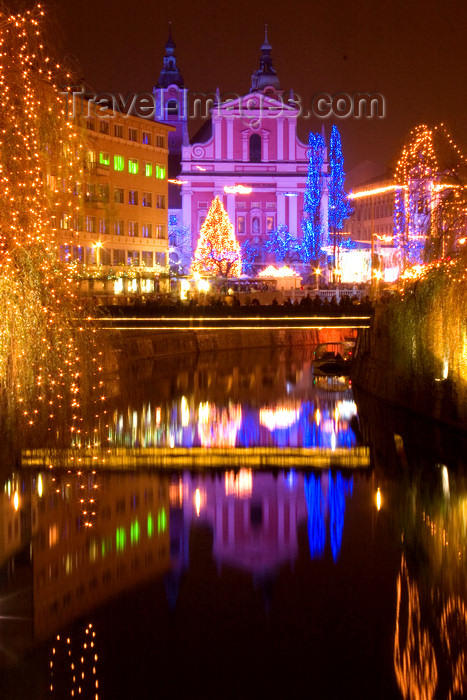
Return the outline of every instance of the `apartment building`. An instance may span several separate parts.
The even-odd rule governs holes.
[[[109,110],[104,116],[97,115],[95,103],[83,100],[77,115],[77,121],[83,129],[87,148],[81,194],[82,207],[79,215],[59,214],[56,222],[61,259],[76,264],[75,271],[82,291],[109,294],[149,292],[159,289],[160,276],[168,271],[168,134],[173,128],[164,124]]]

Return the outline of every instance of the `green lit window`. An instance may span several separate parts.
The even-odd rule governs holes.
[[[130,540],[131,544],[134,544],[138,542],[140,537],[140,529],[138,521],[134,521],[130,526]]]
[[[147,519],[147,533],[149,538],[151,538],[153,534],[154,529],[154,525],[152,515],[153,514],[149,513]]]
[[[156,177],[159,179],[164,179],[165,177],[166,169],[165,171],[165,166],[160,164],[157,164],[156,167]]]
[[[116,547],[117,551],[122,551],[125,549],[126,541],[126,533],[124,528],[117,528],[116,533]]]
[[[124,170],[124,157],[119,155],[114,155],[114,170],[116,171],[120,171],[120,172]]]
[[[149,176],[148,177],[152,176],[153,169],[152,167],[152,163],[150,162],[146,162],[145,165],[145,176]]]
[[[104,557],[111,551],[112,547],[111,538],[109,537],[105,537],[107,538],[102,539],[101,546],[101,553],[102,557]]]
[[[99,155],[99,163],[104,166],[109,166],[110,162],[110,156],[108,152],[100,152]]]
[[[167,527],[167,517],[166,513],[165,508],[162,508],[158,513],[158,521],[157,525],[158,533],[165,532],[165,531]]]
[[[138,161],[137,159],[129,158],[128,163],[128,172],[132,174],[138,174]]]

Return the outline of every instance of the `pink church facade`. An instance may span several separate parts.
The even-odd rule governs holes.
[[[174,52],[175,45],[170,37],[166,49],[170,54],[172,72],[162,71],[155,92],[158,111],[156,118],[177,127],[179,136],[172,149],[181,164],[168,175],[179,184],[172,184],[172,198],[169,194],[169,224],[184,227],[191,232],[191,248],[195,248],[201,226],[214,197],[219,196],[233,225],[238,241],[242,246],[247,240],[260,248],[259,264],[269,259],[263,248],[268,235],[280,226],[285,226],[294,238],[301,238],[305,191],[308,168],[307,145],[297,137],[297,122],[299,111],[290,92],[290,98],[284,95],[271,59],[271,48],[266,35],[261,50],[260,68],[253,73],[249,93],[244,96],[223,101],[218,92],[210,111],[210,117],[192,139],[188,139],[187,92],[180,74],[176,72]],[[232,191],[238,184],[249,189],[249,194]],[[326,203],[322,202],[323,220],[327,228]],[[178,96],[180,106],[174,107]]]

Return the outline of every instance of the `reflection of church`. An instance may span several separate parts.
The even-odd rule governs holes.
[[[169,178],[179,178],[180,185],[169,184],[169,225],[190,227],[193,247],[196,242],[199,230],[213,198],[217,195],[221,197],[240,243],[249,240],[256,244],[263,244],[269,232],[281,225],[286,226],[294,237],[301,236],[301,221],[303,217],[303,199],[308,168],[307,147],[297,136],[297,122],[299,111],[292,92],[285,94],[273,65],[271,54],[272,48],[266,32],[261,49],[260,68],[253,73],[249,92],[243,96],[229,95],[228,99],[221,98],[218,90],[212,95],[201,94],[191,100],[175,58],[175,44],[170,34],[165,50],[164,65],[154,89],[156,104],[156,118],[177,128],[169,137]],[[200,129],[190,140],[188,133],[188,109],[207,117]],[[252,189],[251,194],[225,193],[224,187],[243,185]]]

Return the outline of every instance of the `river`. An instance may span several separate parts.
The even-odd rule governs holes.
[[[350,379],[318,376],[312,370],[312,347],[211,353],[140,363],[136,372],[115,384],[102,428],[107,458],[95,468],[86,464],[51,469],[26,453],[15,471],[5,466],[0,501],[0,691],[7,700],[77,697],[109,700],[164,697],[203,698],[430,698],[465,697],[467,690],[466,532],[467,528],[466,448],[464,438],[391,410],[352,388]]]

